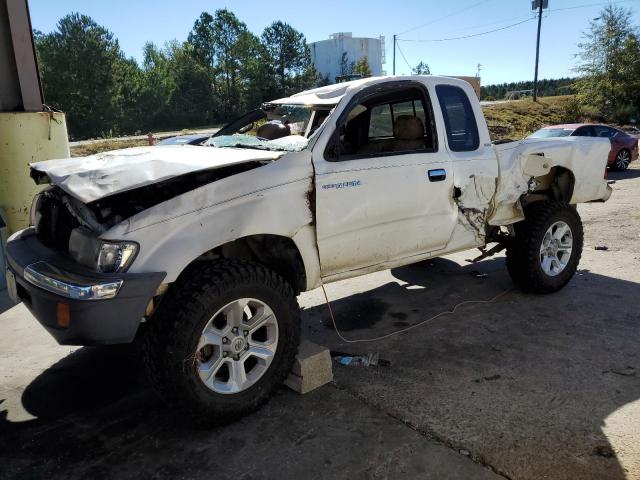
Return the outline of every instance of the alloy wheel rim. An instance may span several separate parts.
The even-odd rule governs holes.
[[[625,169],[627,168],[629,164],[630,156],[628,152],[624,150],[619,152],[616,158],[616,166],[621,169]]]
[[[209,320],[203,329],[196,347],[195,358],[196,373],[205,386],[216,393],[225,394],[239,393],[251,387],[265,374],[272,362],[277,349],[279,332],[277,320],[273,311],[265,302],[251,298],[240,298],[229,303],[217,311]]]
[[[568,224],[563,221],[557,221],[550,226],[545,233],[542,240],[540,250],[540,265],[545,274],[552,276],[557,276],[565,269],[571,257],[573,242],[572,232]]]

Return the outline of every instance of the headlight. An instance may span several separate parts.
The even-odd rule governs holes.
[[[123,242],[98,239],[94,234],[84,227],[80,227],[72,230],[69,242],[69,254],[79,263],[103,273],[117,273],[126,271],[134,260],[138,250],[138,244],[134,242],[122,241]]]
[[[97,265],[98,270],[105,273],[110,273],[126,271],[137,254],[138,244],[131,242],[118,242],[102,241],[98,254]]]

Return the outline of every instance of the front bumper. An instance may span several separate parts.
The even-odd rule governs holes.
[[[14,235],[7,243],[7,266],[11,277],[15,278],[15,294],[55,339],[58,343],[66,345],[91,345],[128,343],[133,340],[148,305],[166,273],[118,274],[103,274],[92,271],[74,261],[70,257],[41,245],[32,228]]]

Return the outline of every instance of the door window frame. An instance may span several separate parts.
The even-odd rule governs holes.
[[[423,83],[412,80],[399,80],[372,85],[355,94],[337,118],[335,126],[323,153],[324,160],[328,162],[336,162],[403,155],[431,153],[437,153],[439,146],[434,111],[428,90]],[[425,117],[429,122],[431,139],[433,139],[433,146],[428,148],[391,152],[352,154],[347,156],[333,155],[340,140],[340,131],[345,124],[349,114],[358,104],[373,99],[378,96],[386,95],[395,91],[409,90],[410,89],[418,89],[420,98],[425,108]],[[425,124],[425,133],[428,127]]]

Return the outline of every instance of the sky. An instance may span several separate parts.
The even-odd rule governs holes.
[[[33,28],[46,32],[54,30],[59,19],[71,11],[86,14],[114,33],[126,55],[141,61],[143,45],[149,40],[160,46],[173,39],[184,41],[200,13],[206,11],[211,13],[220,8],[228,8],[257,35],[275,19],[287,22],[304,34],[309,42],[327,39],[334,32],[352,32],[355,37],[386,37],[386,63],[382,68],[392,74],[393,34],[398,35],[400,49],[396,51],[396,74],[407,74],[420,60],[428,64],[433,75],[476,75],[478,63],[483,85],[533,79],[537,22],[529,0],[365,0],[324,0],[320,2],[267,2],[263,0],[225,1],[179,0],[111,0],[107,2],[80,0],[29,0]],[[549,0],[549,7],[543,15],[540,49],[539,78],[556,78],[573,75],[579,43],[591,20],[597,17],[607,0]],[[633,10],[633,22],[640,26],[640,0],[613,0],[613,3]],[[508,28],[484,35],[445,41],[431,41],[478,34],[504,27]]]

